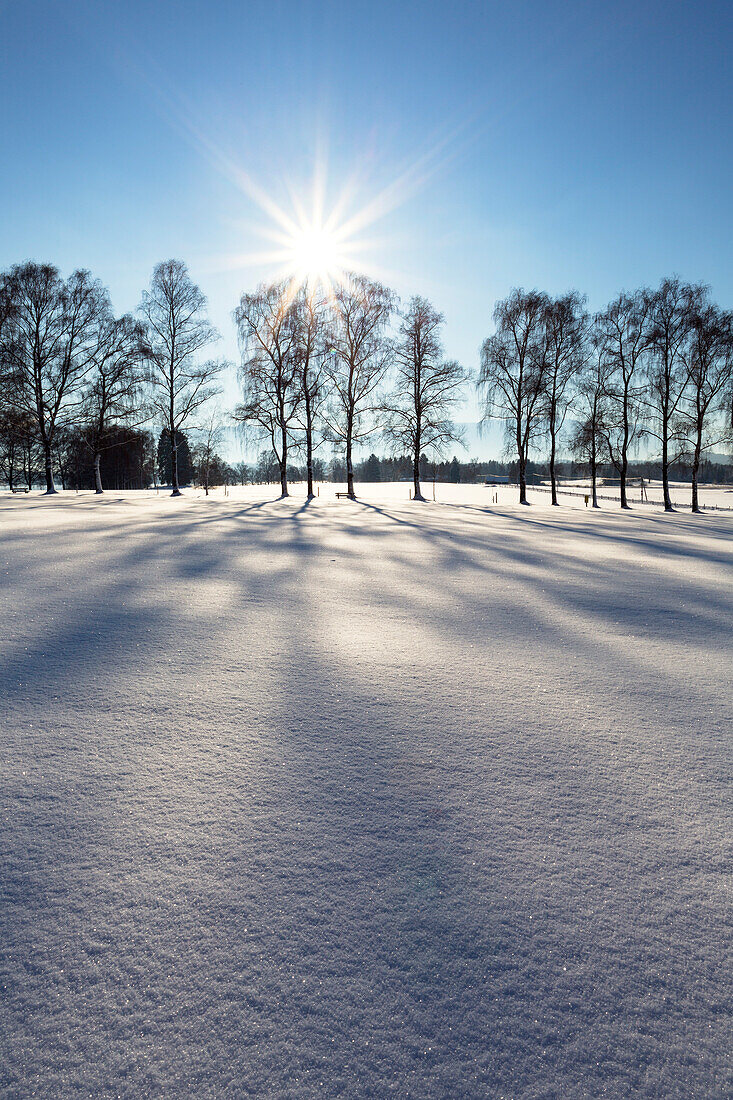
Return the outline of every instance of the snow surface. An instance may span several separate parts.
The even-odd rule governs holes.
[[[576,501],[519,508],[515,489],[438,486],[438,504],[409,502],[407,485],[362,487],[364,502],[335,501],[331,485],[309,506],[300,494],[279,502],[267,487],[171,499],[163,493],[0,496],[1,644],[3,698],[0,1093],[5,1097],[388,1097],[431,1098],[731,1097],[730,1045],[730,770],[732,561],[730,516],[587,510]]]

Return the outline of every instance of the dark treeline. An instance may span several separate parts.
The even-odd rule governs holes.
[[[55,492],[54,474],[65,487],[142,487],[162,481],[178,496],[181,485],[277,480],[285,497],[291,480],[305,480],[309,497],[318,479],[343,480],[352,499],[357,481],[411,479],[414,498],[421,501],[424,480],[467,481],[498,470],[448,457],[462,437],[453,417],[469,386],[476,385],[485,417],[503,421],[513,465],[498,464],[518,481],[520,502],[527,503],[527,484],[541,471],[550,481],[553,505],[567,456],[590,477],[594,507],[600,478],[615,477],[626,509],[630,477],[660,477],[666,509],[672,510],[670,481],[691,480],[693,510],[698,510],[698,483],[707,476],[728,477],[705,462],[707,453],[730,444],[733,419],[733,316],[713,303],[707,287],[668,277],[656,288],[624,292],[594,315],[576,290],[557,297],[517,288],[494,306],[494,332],[483,342],[477,376],[443,354],[444,317],[425,298],[413,297],[402,308],[390,289],[364,276],[350,275],[329,292],[290,282],[261,286],[243,295],[233,315],[239,339],[242,400],[231,415],[247,439],[265,447],[257,463],[232,467],[221,457],[225,417],[216,404],[224,362],[210,355],[218,335],[207,319],[206,300],[180,260],[159,263],[134,315],[114,316],[107,290],[85,270],[64,279],[52,265],[25,262],[0,273],[0,472],[11,488],[43,483],[48,493]],[[359,458],[376,441],[387,453]]]
[[[451,460],[431,461],[422,454],[419,465],[419,475],[421,482],[433,480],[456,483],[476,483],[491,473],[505,473],[509,468],[509,464],[495,461],[460,461],[455,455]],[[413,459],[411,455],[391,456],[379,456],[372,452],[367,458],[351,462],[355,482],[372,483],[376,482],[413,481]],[[252,483],[258,484],[275,483],[280,480],[280,468],[276,457],[271,450],[264,450],[255,464],[240,463],[233,469],[241,484]],[[313,482],[347,483],[347,467],[344,459],[337,456],[329,459],[315,458],[312,463]],[[308,466],[289,463],[287,469],[287,482],[306,482]]]
[[[169,430],[164,428],[156,442],[151,431],[110,428],[103,438],[98,467],[88,433],[83,427],[59,432],[53,452],[54,471],[63,489],[96,489],[98,472],[105,487],[112,490],[142,489],[173,484],[172,449]],[[240,482],[240,472],[215,454],[207,459],[204,447],[197,445],[191,450],[186,434],[177,432],[179,485],[234,485]],[[38,449],[30,447],[30,459],[20,466],[1,463],[10,488],[30,488],[44,478],[43,456]]]
[[[461,461],[455,456],[449,460],[433,462],[422,456],[420,463],[420,481],[459,484],[474,484],[489,481],[494,476],[506,479],[509,484],[518,485],[518,461],[478,460]],[[379,456],[373,453],[365,459],[354,463],[354,475],[357,482],[374,483],[412,480],[412,456]],[[274,453],[264,450],[255,464],[241,462],[223,469],[220,484],[277,484],[280,479],[279,465]],[[329,460],[317,459],[313,462],[314,481],[340,484],[345,482],[346,467],[343,460],[337,457]],[[716,485],[733,484],[733,464],[702,459],[699,471],[701,482]],[[629,462],[627,481],[636,483],[661,480],[661,463],[653,460]],[[588,478],[588,464],[581,460],[565,459],[556,461],[555,469],[558,486],[564,481],[575,481]],[[549,478],[550,464],[529,459],[526,468],[526,478],[528,485],[545,483]],[[682,460],[669,466],[670,481],[690,482],[693,467]],[[598,483],[619,485],[619,478],[613,465],[609,462],[597,465]],[[306,482],[307,466],[289,462],[287,473],[289,483]]]
[[[110,427],[103,438],[97,465],[95,449],[90,443],[88,432],[83,428],[63,432],[58,439],[55,465],[63,489],[96,489],[97,472],[106,488],[117,490],[146,488],[155,482],[153,439],[148,431]]]

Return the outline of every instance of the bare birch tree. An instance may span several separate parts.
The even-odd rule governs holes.
[[[332,331],[330,337],[329,378],[333,391],[333,405],[328,414],[328,426],[332,440],[344,446],[348,497],[355,499],[353,464],[353,444],[367,438],[375,429],[374,415],[380,408],[379,392],[390,362],[390,344],[385,331],[394,307],[394,293],[381,284],[361,275],[352,275],[337,287],[334,295]]]
[[[206,317],[206,297],[190,278],[186,265],[180,260],[171,259],[158,264],[154,270],[149,291],[144,292],[139,309],[146,327],[149,350],[151,393],[152,404],[169,432],[172,445],[172,496],[181,496],[178,476],[177,433],[190,423],[195,413],[219,392],[216,381],[225,364],[211,359],[201,362],[199,357],[205,348],[220,337]]]
[[[623,292],[603,311],[596,316],[596,326],[602,338],[608,373],[607,397],[608,401],[608,413],[604,431],[605,445],[611,461],[619,475],[621,509],[629,509],[627,489],[629,455],[643,434],[643,403],[645,391],[645,380],[643,376],[644,357],[650,342],[648,322],[653,298],[648,290],[639,290],[632,293]]]
[[[149,414],[144,407],[143,385],[145,380],[144,363],[147,349],[145,327],[128,314],[116,319],[109,309],[101,322],[98,348],[93,360],[90,381],[84,400],[84,419],[88,427],[88,442],[94,457],[95,488],[98,495],[103,492],[101,473],[101,458],[108,432],[113,427],[137,427],[147,419]],[[115,445],[119,445],[119,437],[115,436]]]
[[[692,460],[691,508],[693,512],[699,512],[698,479],[701,458],[704,451],[727,440],[729,435],[722,417],[724,410],[724,397],[733,379],[733,314],[705,301],[693,313],[691,319],[691,338],[687,354],[687,385],[681,406],[682,422]],[[715,413],[721,417],[716,426]]]
[[[324,439],[324,433],[319,431],[322,424],[322,412],[327,395],[326,368],[329,351],[329,306],[323,296],[309,290],[307,284],[299,292],[295,300],[298,333],[297,348],[298,376],[301,398],[297,411],[296,428],[302,433],[306,459],[307,497],[311,499],[314,495],[314,452]]]
[[[402,317],[398,338],[393,349],[395,372],[393,387],[385,406],[385,435],[397,453],[412,455],[414,499],[423,501],[420,480],[420,457],[431,452],[435,459],[442,456],[448,443],[461,443],[461,436],[450,416],[460,399],[462,388],[468,378],[467,372],[456,362],[444,358],[441,336],[444,318],[425,298],[413,297]]]
[[[579,417],[571,442],[573,452],[588,462],[591,479],[592,506],[598,509],[597,483],[598,467],[602,454],[606,425],[606,409],[609,367],[605,350],[605,333],[594,327],[590,333],[588,341],[588,355],[576,387],[576,407]]]
[[[526,469],[530,447],[534,441],[543,416],[543,402],[546,390],[545,318],[549,303],[547,295],[536,290],[528,291],[517,287],[507,298],[497,302],[493,314],[497,332],[485,340],[481,350],[481,366],[478,381],[479,392],[484,400],[484,419],[495,418],[502,419],[516,446],[520,503],[528,504],[526,492]]]
[[[224,441],[226,432],[223,414],[220,408],[213,406],[208,412],[203,423],[198,429],[197,433],[199,438],[195,447],[193,457],[197,470],[199,479],[205,490],[205,495],[208,497],[212,470],[218,465],[218,450]]]
[[[698,311],[705,294],[705,288],[682,283],[677,277],[663,279],[658,290],[653,293],[648,321],[649,342],[646,372],[649,384],[647,403],[649,418],[647,433],[658,441],[660,449],[664,507],[667,512],[674,511],[669,486],[669,466],[676,456],[674,428],[687,382],[686,357],[687,345],[690,338],[692,317]]]
[[[267,439],[278,462],[282,497],[288,497],[287,467],[289,447],[301,398],[300,375],[300,329],[298,312],[289,283],[262,285],[254,293],[243,295],[234,315],[237,326],[242,358],[240,376],[243,388],[243,401],[236,410],[235,418],[243,424],[256,425]]]
[[[545,315],[545,380],[543,401],[550,444],[549,466],[551,486],[551,505],[558,505],[556,463],[558,444],[574,394],[574,387],[584,366],[588,352],[587,339],[589,318],[585,310],[585,298],[576,291],[571,292],[549,301]]]

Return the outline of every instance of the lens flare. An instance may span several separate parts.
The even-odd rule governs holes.
[[[326,285],[338,282],[348,264],[348,257],[342,247],[337,235],[322,225],[316,223],[303,226],[294,234],[285,262],[292,276],[301,283],[309,282]]]
[[[314,154],[312,192],[295,193],[287,177],[279,182],[286,187],[260,182],[245,168],[244,158],[232,149],[229,139],[218,140],[199,104],[166,74],[152,54],[142,54],[138,43],[129,43],[122,55],[127,76],[136,78],[154,99],[162,116],[222,178],[227,179],[254,206],[256,222],[228,219],[235,234],[257,235],[269,241],[269,246],[244,253],[237,249],[207,257],[205,267],[218,273],[264,266],[267,280],[320,282],[332,287],[353,271],[382,281],[397,280],[403,273],[390,270],[374,257],[394,249],[394,231],[380,241],[374,234],[375,226],[421,190],[426,183],[472,143],[471,133],[483,110],[463,113],[422,136],[422,151],[414,150],[391,164],[367,152],[356,161],[338,191],[326,185],[328,160],[324,140],[319,140]],[[218,134],[239,133],[242,123],[235,111],[230,118],[220,116]],[[290,202],[284,203],[274,195],[288,191]],[[310,212],[304,212],[310,199]]]

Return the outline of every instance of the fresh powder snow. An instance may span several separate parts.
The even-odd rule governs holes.
[[[531,508],[516,505],[516,488],[438,485],[436,503],[414,503],[404,484],[359,486],[360,501],[337,500],[330,484],[309,504],[300,486],[284,501],[267,485],[172,500],[163,492],[0,496],[2,747],[2,979],[0,1091],[6,1097],[477,1098],[653,1097],[659,1100],[731,1096],[730,862],[732,514],[664,514],[658,505],[594,511],[568,496],[557,509],[530,488]]]

